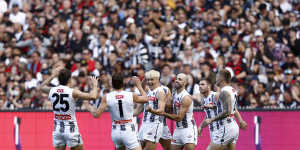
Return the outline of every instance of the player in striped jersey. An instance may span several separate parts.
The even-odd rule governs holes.
[[[166,100],[166,95],[164,91],[159,82],[160,75],[159,71],[151,70],[145,73],[145,75],[148,87],[147,94],[149,101],[148,103],[144,104],[143,122],[139,132],[139,139],[141,142],[143,149],[150,150],[155,150],[157,144],[163,133],[163,122],[161,114],[164,112]]]
[[[163,132],[161,138],[159,139],[159,143],[160,143],[164,150],[172,150],[170,149],[171,145],[171,141],[172,137],[170,131],[166,122],[166,119],[163,115]],[[172,97],[171,92],[169,88],[163,85],[161,85],[162,88],[167,97],[167,99],[166,106],[167,104],[167,103],[171,103],[172,99]],[[139,103],[134,111],[134,116],[136,116],[140,114],[143,110],[143,106],[140,104]],[[147,89],[148,89],[148,87],[144,88]],[[149,90],[144,90],[147,91]]]
[[[185,74],[181,73],[179,74],[178,74],[175,82],[175,86],[176,90],[173,94],[172,100],[173,110],[174,114],[167,113],[163,113],[164,116],[171,119],[176,121],[176,128],[174,132],[171,147],[172,150],[180,150],[183,148],[186,150],[194,150],[197,143],[197,129],[193,116],[193,103],[192,99],[190,95],[185,89],[185,87],[187,83],[187,77]]]
[[[132,122],[133,116],[134,102],[139,103],[144,103],[149,102],[145,92],[142,87],[140,81],[136,76],[132,79],[139,90],[142,96],[138,96],[132,92],[128,92],[123,90],[124,85],[123,84],[123,75],[117,73],[112,76],[112,85],[114,89],[113,91],[105,95],[98,109],[97,110],[93,107],[87,103],[87,108],[95,118],[98,118],[105,110],[107,107],[112,119],[112,132],[111,134],[113,142],[117,150],[122,150],[126,148],[129,150],[142,150],[137,138],[135,131],[134,123]]]
[[[201,79],[199,85],[200,92],[202,96],[200,102],[202,105],[206,114],[206,117],[204,118],[212,118],[218,115],[218,114],[221,109],[218,110],[217,108],[220,108],[221,104],[220,101],[217,101],[219,93],[220,92],[217,92],[211,91],[211,83],[206,79]],[[209,147],[213,147],[214,144],[219,143],[221,139],[219,138],[223,135],[219,135],[219,130],[223,124],[222,120],[217,122],[214,122],[210,124],[209,123],[209,127],[211,142],[207,149],[212,149]],[[241,117],[238,111],[236,111],[235,114],[234,114],[238,121],[242,130],[247,128],[247,124]],[[202,122],[199,127],[198,130],[198,135],[201,136],[202,130],[207,126],[204,126],[204,122]]]
[[[91,76],[91,84],[92,88],[91,92],[87,93],[82,92],[76,89],[70,88],[71,80],[71,71],[62,67],[59,67],[54,70],[52,75],[48,78],[40,85],[40,89],[44,92],[49,94],[49,99],[52,103],[54,116],[54,131],[52,132],[53,138],[53,145],[56,150],[65,150],[66,145],[72,150],[83,150],[83,142],[78,128],[77,121],[75,114],[76,99],[87,100],[93,100],[97,99],[98,93],[98,83],[97,78]],[[61,85],[54,87],[50,87],[46,86],[56,77],[58,77],[59,83]]]
[[[217,114],[215,114],[215,116],[208,117],[201,123],[200,127],[202,128],[208,125],[214,124],[219,125],[219,129],[213,132],[213,137],[211,143],[208,147],[207,149],[210,150],[235,150],[236,148],[236,142],[238,138],[239,132],[238,126],[234,119],[233,120],[233,116],[235,116],[239,122],[242,129],[246,128],[247,124],[243,121],[240,115],[237,110],[236,105],[236,100],[237,94],[236,90],[232,87],[230,85],[231,76],[229,71],[224,69],[218,72],[216,80],[216,85],[221,88],[220,94],[218,94],[217,109]],[[204,89],[202,84],[201,86],[200,84],[200,89]],[[201,92],[205,93],[204,91]]]

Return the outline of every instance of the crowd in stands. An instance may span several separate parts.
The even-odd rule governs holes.
[[[52,70],[59,65],[63,65],[72,71],[72,79],[71,86],[84,91],[91,90],[87,83],[88,76],[92,75],[100,77],[100,99],[91,103],[99,105],[104,94],[111,90],[110,78],[113,73],[122,72],[126,77],[126,90],[136,90],[130,78],[132,76],[139,76],[142,80],[146,70],[155,69],[161,71],[161,83],[173,89],[175,75],[182,72],[189,76],[189,82],[187,89],[193,97],[199,93],[198,79],[207,78],[214,85],[216,72],[223,68],[229,69],[232,74],[233,86],[239,91],[238,106],[248,108],[295,108],[300,106],[300,11],[300,0],[0,0],[0,109],[53,109],[47,95],[37,87],[42,81],[50,75]],[[58,84],[58,80],[54,80],[50,83],[54,86]],[[78,103],[77,107],[84,110],[82,103]]]

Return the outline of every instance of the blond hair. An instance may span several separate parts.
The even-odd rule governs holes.
[[[154,70],[151,70],[145,73],[145,75],[146,79],[153,78],[159,78],[160,77],[160,73],[158,71]]]

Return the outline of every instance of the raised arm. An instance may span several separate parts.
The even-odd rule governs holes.
[[[184,96],[182,102],[182,103],[179,109],[179,113],[177,114],[175,114],[163,113],[164,116],[170,119],[174,120],[178,122],[182,120],[183,119],[185,115],[188,110],[188,109],[192,103],[192,100],[190,96]]]
[[[74,89],[73,93],[73,97],[74,99],[87,100],[94,100],[98,98],[99,97],[98,86],[98,78],[94,77],[90,77],[90,82],[89,82],[91,85],[92,86],[92,90],[88,93],[84,92],[79,91],[81,90]]]
[[[53,72],[50,77],[49,77],[45,80],[43,81],[39,87],[41,91],[45,93],[49,93],[51,88],[51,87],[48,86],[48,85],[52,80],[53,79],[59,75],[59,73],[63,68],[64,67],[60,66],[56,68]]]
[[[231,114],[232,114],[231,109],[231,98],[230,94],[226,91],[222,91],[219,96],[219,100],[222,104],[223,108],[223,112],[222,112],[215,117],[210,119],[206,119],[205,121],[208,125],[209,124],[214,121],[220,120],[227,117]]]
[[[96,108],[89,104],[88,103],[86,107],[88,111],[92,114],[94,118],[99,118],[101,115],[105,110],[107,106],[107,104],[106,95],[105,95],[101,102],[100,106],[96,109]]]
[[[166,94],[162,91],[158,91],[158,109],[152,109],[149,105],[146,110],[152,113],[159,115],[163,115],[165,107],[166,101]]]
[[[141,94],[141,96],[136,95],[138,94],[133,93],[133,101],[137,103],[144,103],[148,102],[148,98],[146,93],[142,87],[141,82],[138,77],[133,77],[133,79],[132,79],[134,82],[136,86]]]

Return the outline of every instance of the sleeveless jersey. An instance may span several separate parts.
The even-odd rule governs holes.
[[[146,109],[148,105],[153,109],[158,109],[158,91],[163,91],[163,88],[162,87],[158,87],[153,90],[148,89],[147,94],[149,102],[144,104],[143,121],[144,122],[149,122],[160,123],[162,120],[162,116],[154,114],[150,112],[146,111]]]
[[[217,108],[220,107],[220,103],[219,101],[215,101],[216,96],[216,92],[211,91],[207,97],[203,97],[201,100],[201,101],[204,106],[210,104],[217,106]],[[219,114],[218,109],[204,109],[204,110],[206,114],[207,118],[213,118],[217,116]],[[210,132],[212,132],[219,129],[220,127],[221,121],[216,121],[214,122],[210,124],[209,123],[209,128]]]
[[[237,102],[237,97],[238,95],[236,90],[231,86],[226,86],[222,88],[221,91],[222,93],[222,91],[226,91],[230,94],[231,100],[230,98],[231,102],[231,110],[232,114],[230,115],[233,115],[235,111]]]
[[[193,115],[193,102],[192,102],[188,109],[188,110],[185,115],[182,121],[176,122],[176,127],[179,128],[186,128],[190,125],[192,125],[193,120],[194,122]],[[190,95],[185,89],[179,93],[175,92],[173,94],[173,110],[175,114],[179,114],[179,110],[181,105],[182,105],[182,99],[186,96],[190,96]]]
[[[237,102],[237,92],[233,87],[229,86],[226,86],[222,88],[221,91],[222,93],[222,91],[226,91],[230,94],[231,106],[231,113],[232,111],[231,115],[233,115],[235,111],[236,106],[235,108],[235,106]],[[218,114],[223,112],[224,110],[224,108],[221,102],[220,101],[219,99],[218,102],[218,106],[217,104]],[[219,120],[219,124],[221,125],[225,125],[223,124],[227,121],[225,120],[226,118]]]
[[[133,94],[132,92],[122,91],[112,91],[106,95],[107,104],[112,120],[112,121],[123,120],[128,120],[133,119],[133,113],[134,105],[133,98]]]
[[[75,129],[78,129],[77,122],[76,118],[75,113],[76,104],[72,97],[73,89],[70,88],[66,86],[60,85],[59,86],[51,88],[48,97],[52,104],[54,116],[54,131],[58,125],[60,127],[59,130],[61,133],[65,132],[65,126],[70,126],[70,132],[74,132]]]

